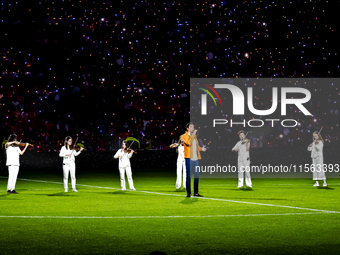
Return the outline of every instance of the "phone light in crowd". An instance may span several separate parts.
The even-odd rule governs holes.
[[[249,54],[247,53],[245,53],[245,57],[248,58],[249,56]]]
[[[312,120],[315,122],[317,122],[317,119],[315,118]]]
[[[283,134],[281,134],[278,136],[282,139],[283,138]]]

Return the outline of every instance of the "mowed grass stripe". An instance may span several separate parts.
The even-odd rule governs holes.
[[[233,215],[188,215],[186,216],[182,215],[160,216],[27,216],[23,215],[19,216],[12,216],[0,215],[0,218],[36,218],[43,219],[45,218],[50,219],[48,218],[55,219],[137,219],[160,218],[199,218],[232,217],[242,217],[265,216],[281,216],[304,215],[327,214],[329,214],[340,213],[340,212],[332,212],[328,213],[322,212],[316,212],[312,213],[286,213],[270,214],[272,213],[264,214],[255,214]]]
[[[194,196],[191,198],[199,199],[215,201],[227,202],[244,204],[253,205],[267,206],[272,207],[276,207],[292,209],[301,210],[305,210],[317,212],[328,213],[340,213],[340,212],[336,211],[323,210],[311,208],[299,207],[294,206],[280,205],[261,203],[242,201],[223,199],[216,198],[202,197],[194,197]],[[151,194],[170,196],[183,197],[183,195],[172,194],[156,192],[149,191],[137,190],[136,192]],[[61,182],[56,182],[40,180],[27,179],[23,178],[18,178],[18,180],[28,181],[33,182],[38,182],[56,184],[64,184]],[[82,186],[86,187],[103,189],[120,190],[119,188],[107,187],[96,186],[83,184],[77,184],[78,186]],[[2,178],[7,178],[5,177],[4,177],[0,176]]]

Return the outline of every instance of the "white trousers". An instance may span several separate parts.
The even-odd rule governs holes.
[[[71,163],[69,164],[64,164],[63,167],[63,175],[64,189],[67,190],[68,190],[68,178],[70,172],[71,179],[72,189],[76,189],[76,184],[75,169],[76,171],[75,163]]]
[[[326,178],[323,165],[323,157],[319,157],[315,158],[312,158],[312,162],[314,170],[313,173],[313,180],[326,180]]]
[[[8,170],[9,174],[8,181],[7,190],[13,191],[15,188],[16,183],[19,170],[19,166],[15,166],[12,165],[8,166]]]
[[[129,166],[127,167],[120,167],[119,170],[120,174],[121,188],[122,190],[126,190],[125,176],[125,172],[128,180],[130,190],[131,189],[135,189],[134,186],[133,182],[132,175],[131,167]]]
[[[181,188],[182,182],[183,181],[183,188],[186,189],[186,167],[185,160],[183,159],[181,160],[177,160],[177,174],[176,185],[176,189],[177,189]],[[183,179],[182,178],[183,176]]]
[[[245,175],[246,185],[248,187],[252,186],[251,178],[250,173],[250,167],[249,169],[250,162],[248,161],[240,161],[239,159],[238,164],[238,186],[243,186],[244,182],[244,177]]]

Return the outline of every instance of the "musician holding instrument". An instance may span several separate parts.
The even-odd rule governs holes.
[[[313,186],[315,187],[319,187],[319,180],[323,180],[323,186],[326,187],[327,185],[325,172],[323,164],[323,148],[324,142],[322,137],[321,136],[320,132],[316,131],[313,134],[313,142],[308,146],[307,150],[312,152],[311,153],[312,163],[311,169],[313,172],[313,180],[317,181],[316,182]]]
[[[124,191],[126,190],[125,174],[125,172],[127,177],[129,185],[130,190],[136,191],[135,190],[134,185],[132,177],[132,172],[131,168],[130,159],[135,151],[129,147],[128,149],[126,142],[127,141],[123,141],[121,147],[122,148],[118,150],[114,156],[115,159],[119,159],[119,170],[120,174],[121,190]]]
[[[78,192],[76,189],[76,178],[75,173],[76,169],[75,162],[75,156],[77,156],[85,149],[82,147],[77,147],[76,144],[72,145],[72,138],[69,136],[67,136],[64,141],[64,145],[61,149],[59,155],[61,157],[63,157],[63,175],[64,191],[68,193],[68,177],[70,172],[71,177],[72,191],[74,192]]]
[[[246,135],[245,131],[241,130],[238,133],[240,140],[233,148],[232,151],[234,151],[238,152],[238,188],[242,188],[244,184],[244,175],[245,177],[246,183],[246,187],[252,188],[252,184],[250,174],[250,167],[249,169],[250,161],[250,157],[249,153],[250,145],[250,141],[247,137],[246,139]]]
[[[19,156],[23,155],[25,152],[28,146],[34,146],[28,143],[21,143],[17,141],[17,135],[15,134],[11,134],[6,144],[5,143],[6,155],[6,166],[8,166],[9,178],[8,176],[7,194],[19,194],[15,191],[15,187],[19,170],[20,163],[19,160]],[[25,146],[25,147],[22,151],[19,147],[19,146]]]
[[[182,175],[183,177],[183,189],[186,189],[186,168],[184,154],[184,142],[182,136],[180,136],[180,138],[178,142],[170,145],[170,148],[177,148],[176,150],[178,154],[177,161],[177,171],[176,188],[178,191],[181,187],[182,183]]]

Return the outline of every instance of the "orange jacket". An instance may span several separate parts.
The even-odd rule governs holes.
[[[195,139],[196,143],[197,158],[200,160],[201,158],[200,151],[202,150],[200,146],[199,148],[199,142],[198,144],[197,136],[195,135],[190,136],[187,132],[186,133],[182,135],[182,137],[184,141],[184,157],[187,158],[193,158],[193,151],[192,146],[191,146],[194,139]]]

